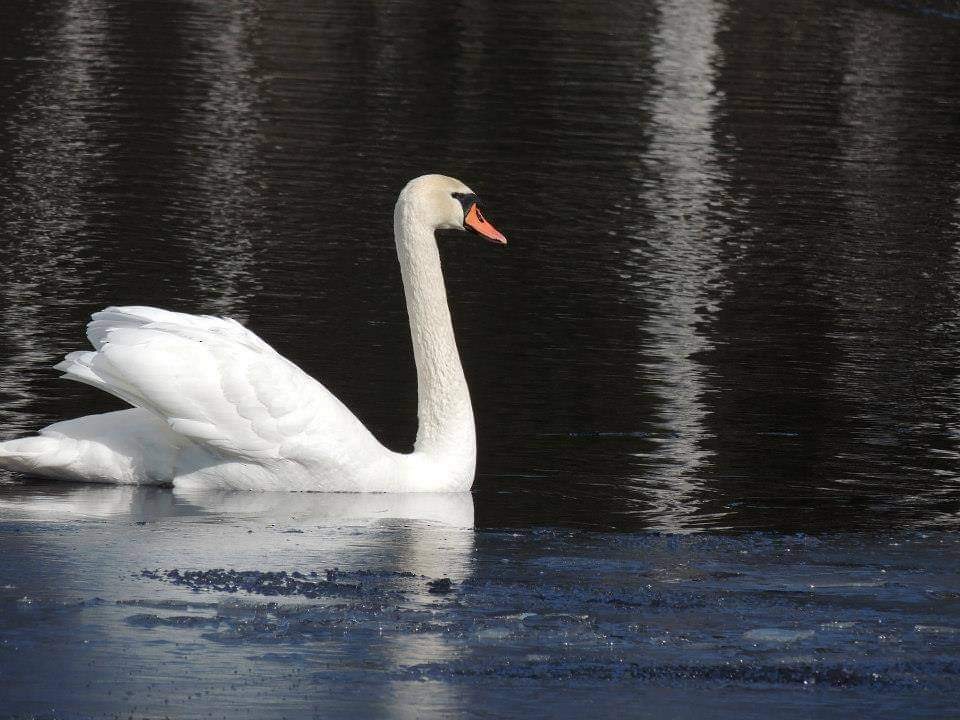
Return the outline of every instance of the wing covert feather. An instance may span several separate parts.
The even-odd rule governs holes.
[[[68,378],[96,386],[160,417],[176,432],[228,456],[309,462],[315,454],[339,456],[347,449],[381,447],[358,419],[328,390],[242,325],[230,319],[188,315],[146,307],[119,307],[94,314],[87,333],[96,351],[71,353],[57,366]]]

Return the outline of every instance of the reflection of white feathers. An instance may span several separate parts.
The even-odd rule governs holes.
[[[386,521],[407,521],[458,528],[472,528],[474,524],[473,500],[471,493],[255,493],[214,490],[191,490],[80,485],[58,487],[54,491],[48,486],[39,491],[28,485],[9,489],[0,495],[0,508],[5,516],[34,520],[60,519],[69,517],[106,519],[113,518],[155,519],[196,515],[209,515],[238,522],[254,518],[259,524],[296,525],[315,527],[341,527],[364,526]]]
[[[31,558],[42,563],[42,572],[9,579],[19,587],[6,590],[7,597],[39,596],[41,613],[8,618],[15,625],[44,624],[57,599],[70,604],[72,622],[120,644],[111,656],[125,668],[160,667],[166,660],[169,636],[165,634],[160,648],[141,628],[125,626],[118,618],[146,613],[162,618],[187,615],[213,620],[224,613],[238,623],[280,614],[283,618],[263,645],[253,636],[230,636],[238,651],[227,670],[244,676],[270,667],[258,659],[267,649],[296,650],[308,658],[306,669],[322,659],[362,658],[358,670],[388,677],[387,697],[411,701],[407,693],[422,692],[423,683],[389,680],[404,666],[458,660],[465,648],[461,634],[420,628],[421,623],[439,628],[451,596],[430,594],[427,581],[448,576],[458,589],[474,572],[473,502],[470,493],[416,493],[390,494],[203,492],[144,487],[64,484],[0,486],[0,516],[23,529]],[[326,569],[342,572],[324,598],[193,591],[141,576],[141,570],[174,569],[197,571],[225,568],[238,571],[317,573],[321,583]],[[299,632],[295,618],[330,615],[331,633],[316,641]],[[85,649],[57,660],[72,676],[94,667]],[[197,632],[194,656],[218,654],[218,643]],[[432,689],[431,702],[455,708],[460,692]],[[63,641],[62,623],[54,623],[51,637]],[[404,630],[397,626],[401,617],[412,618]],[[361,584],[362,592],[336,589]],[[77,606],[78,598],[103,598]],[[407,707],[390,715],[404,718]],[[102,662],[93,671],[104,674]]]
[[[249,493],[213,491],[176,490],[174,497],[217,517],[234,516],[250,516],[260,520],[273,518],[278,522],[290,522],[320,526],[344,526],[373,523],[384,520],[409,520],[461,528],[472,528],[474,524],[473,496],[469,493]]]
[[[305,557],[347,569],[372,568],[402,569],[429,576],[462,577],[472,560],[474,511],[471,493],[261,493],[83,485],[38,486],[20,485],[0,491],[0,515],[24,521],[106,520],[108,525],[76,525],[93,533],[97,556],[102,562],[147,567],[166,562],[213,567],[302,567]],[[67,558],[78,552],[77,566],[86,564],[94,548],[72,535],[67,537],[44,533],[45,543],[55,544],[57,557]]]

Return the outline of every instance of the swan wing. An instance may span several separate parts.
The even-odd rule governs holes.
[[[330,391],[233,319],[177,313],[154,308],[130,306],[109,308],[94,314],[86,332],[95,350],[70,353],[57,367],[68,378],[98,387],[165,420],[172,430],[226,458],[261,463],[277,460],[290,460],[307,464],[329,458],[337,465],[360,453],[383,449],[364,426]]]

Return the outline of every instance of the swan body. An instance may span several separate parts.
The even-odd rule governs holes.
[[[395,210],[395,234],[418,377],[418,433],[413,453],[403,454],[387,450],[331,392],[245,327],[230,319],[172,312],[150,307],[112,307],[94,314],[86,332],[94,350],[72,352],[57,367],[65,377],[97,387],[130,403],[129,409],[54,423],[36,435],[0,443],[0,466],[29,474],[67,480],[125,484],[159,484],[191,489],[294,490],[341,492],[461,492],[470,489],[474,477],[476,441],[472,407],[453,332],[434,232],[439,228],[470,229],[500,244],[507,241],[480,214],[475,194],[458,180],[431,174],[411,181],[400,194]]]

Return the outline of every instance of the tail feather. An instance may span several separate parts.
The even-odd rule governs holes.
[[[53,436],[38,435],[8,441],[0,443],[0,467],[30,475],[40,475],[59,479],[78,480],[83,479],[69,469],[77,464],[80,451],[78,442],[70,438]]]
[[[266,380],[242,375],[252,369],[260,372],[287,373],[296,390],[310,390],[304,405],[307,418],[295,417],[301,426],[311,419],[318,403],[332,406],[362,426],[323,388],[236,321],[218,317],[188,315],[147,307],[111,307],[94,314],[86,332],[95,350],[71,352],[56,367],[64,377],[96,387],[129,403],[132,409],[60,422],[40,431],[39,435],[0,443],[0,468],[60,479],[126,483],[170,484],[175,477],[222,462],[221,448],[274,457],[279,453],[278,417],[289,423],[288,395],[296,395],[291,389],[276,402],[263,401],[257,390],[273,388]],[[241,354],[250,361],[226,376],[220,365]],[[279,402],[281,415],[272,414]]]
[[[38,435],[0,442],[0,467],[21,473],[57,479],[122,484],[170,484],[175,473],[174,468],[183,441],[172,433],[165,423],[143,410],[134,408],[126,410],[78,418],[57,423],[42,429]]]

